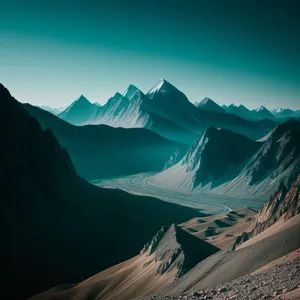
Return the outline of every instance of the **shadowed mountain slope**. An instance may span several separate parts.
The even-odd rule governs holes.
[[[196,102],[194,105],[198,108],[206,111],[210,111],[218,113],[226,113],[226,111],[211,99],[207,97],[204,98],[204,99],[199,102]]]
[[[51,114],[29,104],[25,104],[24,107],[30,114],[36,118],[44,129],[50,128],[60,142],[68,151],[79,175],[89,180],[115,176],[127,175],[141,172],[162,170],[165,163],[176,150],[184,146],[168,140],[151,131],[141,128],[133,128],[129,129],[119,128],[115,128],[104,125],[75,126],[68,123]]]
[[[178,163],[166,170],[157,174],[153,178],[154,183],[163,185],[169,187],[189,189],[195,188],[200,189],[218,194],[225,194],[233,196],[266,199],[276,190],[281,182],[285,183],[291,179],[300,170],[300,122],[292,119],[279,125],[274,129],[264,138],[260,142],[255,142],[235,133],[222,129],[218,130],[210,127],[194,144],[188,151],[186,155]]]
[[[64,110],[58,114],[58,117],[72,124],[77,125],[83,125],[95,114],[98,109],[102,108],[98,106],[100,105],[93,104],[85,97],[82,94],[80,97],[76,99],[73,103]]]
[[[70,300],[75,298],[78,300],[101,299],[112,300],[116,299],[121,300],[126,300],[159,292],[163,288],[172,283],[188,271],[199,262],[218,251],[219,249],[187,233],[175,225],[173,223],[169,228],[163,227],[142,250],[139,255],[118,265],[112,267],[82,282],[71,287],[65,285],[49,290],[31,298],[31,300]]]
[[[163,225],[182,222],[198,215],[196,211],[148,197],[134,196],[121,191],[101,189],[86,182],[77,175],[67,152],[58,142],[50,130],[43,131],[36,119],[30,116],[20,103],[16,101],[4,87],[0,84],[0,103],[3,114],[0,123],[1,146],[0,151],[0,174],[1,216],[0,221],[2,230],[1,243],[1,267],[5,276],[2,291],[4,295],[9,295],[9,299],[22,299],[63,282],[78,282],[100,271],[136,255],[145,243]]]
[[[234,178],[239,174],[246,162],[260,147],[261,143],[251,140],[246,137],[224,129],[217,129],[210,126],[205,132],[189,149],[181,160],[173,166],[154,176],[155,182],[160,182],[169,186],[191,189],[208,185],[210,189]]]

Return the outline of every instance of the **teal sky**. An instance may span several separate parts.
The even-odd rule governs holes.
[[[229,1],[173,0],[132,1],[122,0],[74,1],[0,0],[0,80],[18,100],[36,105],[48,105],[54,107],[64,106],[82,94],[93,102],[105,103],[116,91],[123,92],[131,82],[146,93],[160,78],[165,78],[186,94],[190,101],[194,102],[206,96],[211,98],[220,104],[242,103],[251,108],[257,107],[262,104],[269,108],[282,107],[300,109],[300,22],[298,1]]]

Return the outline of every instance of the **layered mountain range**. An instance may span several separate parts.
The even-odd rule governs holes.
[[[104,125],[75,126],[57,117],[50,113],[28,104],[24,104],[24,108],[33,116],[36,118],[44,129],[51,129],[60,142],[67,150],[79,175],[89,180],[139,173],[139,172],[158,171],[162,170],[166,161],[177,149],[186,148],[183,145],[173,142],[162,137],[153,132],[143,128],[135,128],[129,129],[119,128],[115,128]]]
[[[205,132],[190,148],[182,159],[174,165],[153,177],[152,181],[163,186],[184,189],[197,189],[209,191],[216,193],[232,195],[236,196],[266,198],[276,190],[280,183],[289,180],[293,174],[299,173],[300,169],[300,122],[295,120],[291,120],[279,125],[264,138],[259,141],[253,141],[241,135],[222,129],[208,128]]]
[[[191,209],[167,203],[153,198],[136,196],[121,191],[101,189],[86,182],[78,176],[67,151],[61,146],[50,129],[43,130],[38,121],[27,112],[22,105],[13,98],[5,87],[0,84],[0,104],[3,115],[0,119],[0,133],[1,137],[0,162],[1,226],[2,230],[1,243],[1,267],[5,277],[2,283],[2,293],[10,299],[23,299],[62,282],[78,282],[100,271],[136,255],[145,243],[164,225],[182,222],[187,219],[200,214]]]
[[[169,294],[174,299],[194,299],[198,294],[182,294],[202,291],[211,300],[228,290],[217,286],[267,268],[297,251],[300,246],[299,223],[300,123],[292,117],[285,121],[290,112],[277,112],[282,117],[270,117],[268,110],[263,107],[251,112],[262,117],[243,118],[227,111],[208,98],[195,105],[191,104],[185,95],[165,80],[160,80],[146,95],[131,84],[123,95],[117,93],[103,107],[90,103],[83,95],[58,116],[27,104],[23,105],[13,98],[5,87],[0,84],[0,103],[3,113],[0,123],[1,146],[0,153],[0,193],[2,201],[1,220],[3,231],[1,242],[1,264],[5,276],[3,294],[9,294],[9,299],[23,299],[46,290],[32,299],[82,300],[93,299],[126,299],[160,294],[158,300]],[[129,194],[119,190],[99,188],[88,183],[81,176],[88,180],[154,171],[156,175],[147,178],[147,188],[164,187],[176,197],[176,190],[193,190],[204,198],[208,192],[228,196],[226,201],[242,202],[242,197],[268,200],[258,213],[250,208],[228,211],[218,216],[205,216],[198,211],[152,198]],[[76,284],[57,285],[72,282]],[[133,192],[136,182],[132,182]],[[256,285],[252,292],[259,289]]]
[[[108,100],[106,104],[95,109],[94,105],[80,99],[73,103],[63,112],[59,114],[59,117],[75,125],[92,124],[104,124],[116,127],[123,127],[127,128],[138,127],[146,128],[158,133],[166,138],[190,145],[207,127],[212,126],[225,128],[245,135],[255,139],[260,138],[277,124],[268,122],[262,126],[254,122],[249,121],[230,113],[228,113],[209,98],[204,99],[197,107],[191,103],[185,95],[170,83],[162,78],[146,94],[131,84],[123,94],[117,93]],[[80,104],[77,102],[82,102],[81,108],[82,114],[82,118],[78,119],[76,108]],[[71,120],[70,115],[74,116]]]
[[[290,118],[294,118],[299,119],[300,117],[300,111],[298,110],[294,111],[290,109],[276,108],[278,109],[268,110],[266,107],[262,106],[251,110],[241,104],[242,105],[239,105],[232,104],[228,106],[224,105],[221,107],[227,112],[236,115],[250,121],[267,119],[276,121],[280,122],[285,121]]]
[[[91,116],[96,113],[99,107],[98,105],[90,103],[87,98],[85,98],[82,94],[80,97],[76,99],[73,103],[64,110],[58,114],[59,117],[64,120],[70,123],[78,125],[82,125],[86,124],[90,117]]]

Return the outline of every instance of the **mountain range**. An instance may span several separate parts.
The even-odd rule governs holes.
[[[0,119],[0,129],[2,145],[0,152],[0,167],[1,219],[2,236],[1,241],[1,267],[5,277],[2,283],[2,295],[9,295],[9,299],[23,299],[63,282],[78,282],[104,269],[137,255],[145,243],[164,225],[178,224],[189,218],[200,215],[197,211],[151,198],[132,195],[121,191],[102,189],[90,184],[78,176],[68,153],[49,129],[43,130],[38,121],[27,112],[22,105],[13,98],[4,86],[0,84],[0,104],[3,115]]]
[[[76,99],[73,103],[64,110],[58,114],[59,117],[64,120],[70,123],[78,125],[82,125],[86,124],[90,117],[97,111],[100,106],[90,103],[82,94],[80,97]]]
[[[51,129],[60,142],[67,150],[79,175],[88,180],[133,174],[141,172],[156,171],[162,170],[166,161],[178,149],[185,148],[184,145],[173,142],[162,137],[153,132],[143,128],[135,128],[129,129],[119,128],[115,128],[104,125],[75,126],[48,112],[25,103],[23,106],[30,114],[36,118],[44,129]]]
[[[41,106],[37,106],[44,110],[48,111],[55,115],[56,115],[65,110],[66,108],[65,106],[56,108],[54,108],[47,106],[43,105]]]
[[[295,110],[278,108],[270,111],[266,107],[262,106],[258,108],[250,110],[242,104],[238,106],[232,104],[228,106],[224,105],[223,104],[222,108],[229,113],[236,115],[250,121],[267,119],[279,122],[283,122],[288,120],[290,118],[294,118],[299,119],[300,117],[300,112],[299,110]]]
[[[0,152],[0,193],[2,201],[1,220],[2,229],[1,248],[1,264],[4,275],[2,293],[12,299],[51,300],[128,299],[188,299],[247,299],[240,293],[245,293],[259,299],[293,291],[300,292],[297,259],[300,255],[300,208],[299,201],[300,147],[300,122],[294,117],[269,117],[264,107],[253,112],[263,117],[246,120],[227,111],[208,98],[195,105],[189,102],[185,95],[165,80],[160,80],[146,95],[131,84],[123,95],[117,93],[102,107],[92,104],[83,95],[58,116],[37,107],[20,103],[0,84],[0,103],[1,107],[0,130],[2,145]],[[224,205],[224,213],[217,215],[205,215],[200,211],[185,207],[184,199],[180,199],[176,205],[151,197],[142,196],[133,189],[138,181],[131,181],[131,194],[112,188],[101,188],[84,181],[135,174],[139,172],[150,172],[147,188],[165,187],[176,198],[176,191],[192,191],[204,198],[209,194],[224,195],[224,201],[235,201],[241,208],[233,211]],[[267,202],[258,210],[243,207],[243,197]],[[98,124],[103,121],[113,126]],[[73,119],[77,125],[70,124]]]
[[[271,195],[278,187],[281,182],[287,180],[294,174],[300,171],[300,122],[292,119],[279,125],[268,134],[265,138],[258,141],[251,140],[243,136],[224,129],[209,128],[200,137],[189,149],[181,160],[153,177],[152,182],[162,186],[189,190],[193,189],[197,189],[218,194],[224,194],[241,197],[256,197],[265,199]]]
[[[203,133],[207,127],[212,126],[225,128],[245,135],[251,138],[257,139],[263,136],[269,131],[276,126],[276,121],[271,125],[269,121],[262,125],[246,120],[241,117],[228,113],[209,98],[203,100],[202,104],[197,107],[191,103],[185,95],[170,83],[162,78],[145,94],[133,85],[129,85],[128,89],[123,94],[117,93],[107,101],[105,105],[95,108],[94,105],[80,98],[75,102],[70,105],[67,109],[57,116],[75,125],[92,124],[104,124],[115,127],[123,127],[127,128],[140,127],[149,129],[161,135],[166,138],[185,144],[192,144],[199,134]],[[76,107],[80,104],[81,117],[78,116]]]

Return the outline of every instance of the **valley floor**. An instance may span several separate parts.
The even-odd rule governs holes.
[[[112,179],[100,180],[95,180],[91,182],[94,184],[106,188],[120,189],[133,194],[156,197],[162,200],[201,210],[201,212],[208,214],[219,214],[230,210],[234,210],[248,206],[252,208],[259,208],[262,206],[266,199],[252,199],[232,197],[217,195],[196,190],[192,191],[187,191],[185,190],[165,188],[161,186],[157,185],[152,182],[152,177],[155,173],[141,173],[134,175]]]

